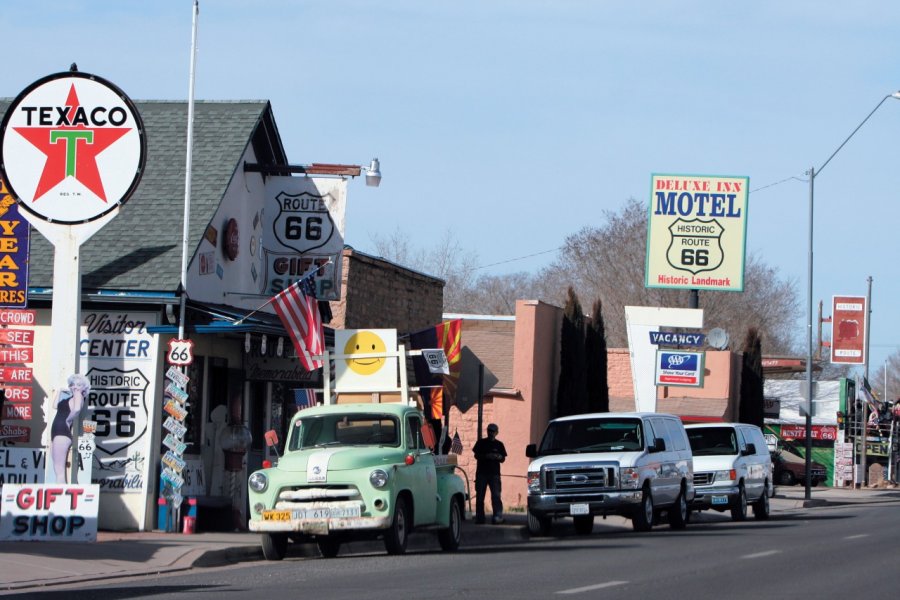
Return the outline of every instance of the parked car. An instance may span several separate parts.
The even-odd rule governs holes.
[[[532,459],[527,474],[529,530],[535,534],[548,534],[554,518],[572,517],[577,534],[587,535],[593,530],[594,516],[612,514],[629,517],[636,531],[649,531],[664,512],[672,529],[681,529],[686,526],[690,505],[694,497],[692,454],[682,422],[677,416],[655,413],[596,413],[563,417],[550,422],[539,445],[529,444],[525,454]]]
[[[805,459],[785,450],[780,450],[772,453],[772,460],[774,467],[774,474],[775,482],[780,485],[794,485],[798,483],[805,485],[806,470]],[[825,481],[826,475],[826,468],[820,463],[813,461],[811,463],[811,486],[815,487],[820,483]]]
[[[685,426],[692,450],[694,463],[695,499],[691,509],[702,510],[730,511],[733,521],[746,520],[748,504],[752,504],[754,515],[757,519],[766,519],[769,515],[769,499],[774,493],[772,464],[765,439],[759,426],[740,423],[711,423]]]

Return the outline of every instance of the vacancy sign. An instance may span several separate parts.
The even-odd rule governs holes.
[[[747,219],[749,178],[736,176],[708,176],[653,174],[651,178],[651,197],[649,213],[645,287],[716,290],[721,291],[743,291]]]
[[[866,337],[866,320],[867,316],[866,303],[866,296],[833,296],[832,321],[831,364],[865,364]]]

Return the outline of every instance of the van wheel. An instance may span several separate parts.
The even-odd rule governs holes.
[[[684,489],[683,486],[674,506],[669,509],[668,516],[670,527],[677,530],[685,529],[689,518],[689,513]]]
[[[632,519],[632,523],[634,531],[646,532],[652,529],[654,514],[654,508],[652,495],[649,489],[643,488],[642,497],[640,506],[636,511]]]
[[[759,499],[753,504],[753,511],[755,519],[760,520],[768,519],[770,514],[770,508],[768,492],[768,481],[765,481],[763,493]]]
[[[536,515],[530,509],[527,513],[527,523],[530,534],[537,536],[544,536],[549,535],[551,528],[551,518],[546,516]]]
[[[402,496],[397,496],[393,519],[391,525],[385,533],[384,538],[385,547],[388,553],[392,555],[400,555],[405,553],[409,534],[410,521],[405,501]]]
[[[280,561],[285,557],[287,549],[288,539],[287,534],[270,534],[266,533],[261,535],[261,542],[264,559],[271,561]]]
[[[330,537],[324,537],[317,540],[317,546],[323,558],[333,558],[337,556],[339,552],[341,544],[341,542]]]
[[[449,528],[438,530],[438,539],[442,550],[450,552],[455,551],[459,548],[461,537],[461,529],[462,515],[459,501],[454,498],[450,503],[449,518]]]
[[[577,535],[589,535],[592,533],[594,524],[594,515],[580,515],[573,518],[575,531]]]
[[[735,504],[731,509],[731,516],[734,521],[742,521],[746,520],[747,514],[747,502],[746,491],[742,482],[739,486],[739,493]]]

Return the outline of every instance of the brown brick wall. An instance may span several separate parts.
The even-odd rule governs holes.
[[[394,328],[401,334],[420,330],[439,323],[442,319],[444,282],[440,279],[408,269],[386,260],[356,251],[345,247],[342,258],[342,297],[340,301],[330,303],[333,315],[330,327],[337,329]]]

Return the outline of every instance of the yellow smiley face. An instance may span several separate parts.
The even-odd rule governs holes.
[[[344,348],[344,354],[354,354],[377,353],[385,352],[386,348],[383,340],[377,335],[370,331],[361,330],[352,335],[347,342]],[[350,369],[359,374],[364,376],[368,376],[373,374],[380,370],[385,363],[385,358],[381,357],[377,358],[373,357],[371,358],[349,359],[345,360]]]

